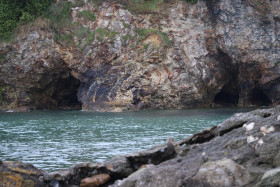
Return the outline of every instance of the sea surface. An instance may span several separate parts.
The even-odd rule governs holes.
[[[205,128],[214,126],[219,124],[235,113],[248,111],[253,109],[243,108],[220,108],[218,109],[202,109],[180,110],[158,110],[131,112],[115,113],[103,113],[79,111],[36,111],[25,113],[12,113],[4,112],[0,113],[0,160],[9,161],[19,160],[33,165],[48,172],[70,167],[71,165],[82,162],[101,162],[106,161],[117,155],[122,155],[147,149],[160,144],[164,144],[169,137],[171,137],[178,141],[191,135]]]

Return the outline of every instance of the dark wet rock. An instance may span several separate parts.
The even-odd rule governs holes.
[[[168,142],[167,144],[160,146],[155,147],[148,150],[131,154],[126,156],[127,158],[130,162],[132,166],[135,170],[142,166],[142,165],[149,164],[154,164],[156,165],[164,161],[172,158],[176,156],[176,152],[175,151],[174,146],[172,143]]]
[[[43,180],[43,176],[47,176],[47,173],[43,171],[38,169],[32,165],[23,163],[18,161],[14,162],[4,162],[0,161],[0,186],[7,187],[36,187],[45,186],[48,184]]]

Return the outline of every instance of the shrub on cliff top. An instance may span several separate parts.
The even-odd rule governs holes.
[[[5,41],[9,39],[11,37],[12,33],[16,27],[20,24],[24,24],[27,22],[33,21],[34,19],[43,14],[53,1],[54,0],[0,0],[0,39],[1,41]]]

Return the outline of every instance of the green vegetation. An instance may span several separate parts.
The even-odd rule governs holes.
[[[26,23],[34,20],[38,17],[44,14],[44,13],[48,8],[51,4],[53,0],[0,0],[0,35],[1,41],[6,41],[10,39],[14,30],[18,25],[22,24],[26,24]]]
[[[96,17],[92,12],[85,10],[81,12],[79,12],[78,16],[82,17],[88,20],[93,21],[97,18]]]
[[[112,41],[114,41],[117,34],[119,34],[119,32],[113,31],[111,31],[107,29],[101,28],[97,28],[94,32],[98,40],[102,42],[104,39],[104,37],[106,37],[110,39]]]
[[[189,2],[193,4],[197,3],[198,0],[185,0],[183,1]]]
[[[0,87],[0,105],[2,105],[3,99],[3,93],[5,89],[4,87]]]
[[[72,20],[71,13],[71,8],[84,5],[84,0],[75,0],[73,4],[71,1],[60,1],[55,4],[56,0],[0,0],[0,41],[8,41],[12,38],[14,30],[19,26],[24,25],[28,23],[33,21],[39,17],[43,17],[50,20],[49,28],[53,29],[57,33],[55,34],[60,34],[65,27],[67,27],[71,24]],[[119,3],[122,3],[127,9],[134,13],[149,13],[154,12],[162,5],[169,2],[169,0],[115,0]],[[92,12],[85,10],[77,14],[80,16],[91,21],[95,21],[96,17]],[[113,37],[114,33],[105,31],[105,34],[98,33],[98,37],[99,39],[105,36],[110,35],[110,37]],[[98,0],[90,0],[95,4],[99,4],[104,1]],[[125,28],[129,28],[130,30],[130,25],[122,21]],[[183,0],[192,3],[196,3],[198,0]],[[166,39],[164,35],[162,35],[163,39]],[[58,35],[57,38],[61,38]],[[96,35],[98,32],[96,30]]]
[[[73,3],[71,2],[70,2],[63,1],[56,4],[53,4],[48,10],[46,14],[46,16],[50,21],[50,25],[53,30],[58,33],[66,26],[70,24],[72,22],[71,9],[73,7]]]
[[[167,34],[155,29],[136,29],[136,32],[138,36],[138,41],[141,41],[147,37],[148,35],[153,34],[157,34],[161,39],[165,46],[171,47],[172,43],[167,36]]]
[[[0,62],[6,62],[7,61],[6,54],[4,53],[0,53]]]
[[[124,35],[126,36],[122,36],[122,38],[125,42],[133,37],[130,35]]]
[[[114,41],[117,34],[119,34],[118,32],[107,30],[109,29],[103,28],[97,28],[94,32],[90,33],[87,37],[87,41],[84,47],[83,48],[83,49],[88,45],[92,43],[95,39],[96,38],[101,42],[103,42],[105,38],[105,37],[111,41],[112,42]]]
[[[63,34],[65,35],[56,34],[54,38],[54,40],[62,42],[66,42],[68,44],[73,44],[73,40],[74,38],[72,34]]]
[[[164,1],[165,0],[127,0],[126,5],[128,10],[134,13],[147,13],[155,11]],[[123,1],[119,0],[120,3],[123,3]]]
[[[120,21],[123,23],[124,27],[130,29],[130,25],[125,23],[125,21],[123,20]]]

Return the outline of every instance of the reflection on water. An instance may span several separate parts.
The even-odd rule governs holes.
[[[68,167],[76,163],[88,161],[93,162],[98,162],[107,160],[116,155],[130,153],[146,149],[159,144],[163,144],[168,137],[172,137],[177,141],[182,139],[202,129],[216,125],[222,122],[236,112],[248,111],[248,109],[232,109],[225,108],[221,109],[206,109],[184,110],[163,110],[115,113],[104,113],[73,111],[38,111],[27,113],[0,113],[0,159],[7,161],[20,160],[24,162],[33,164],[37,167],[48,171],[52,171]]]

